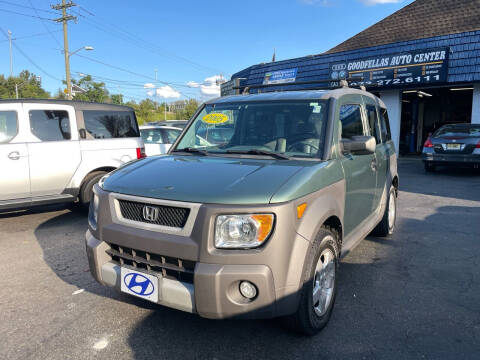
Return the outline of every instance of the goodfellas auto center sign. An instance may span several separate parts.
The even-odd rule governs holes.
[[[447,47],[419,51],[393,54],[384,56],[339,62],[330,65],[330,78],[333,80],[339,80],[349,78],[358,78],[358,84],[361,85],[381,87],[400,86],[431,83],[439,83],[446,82],[448,73],[448,61],[449,49]],[[334,81],[331,85],[335,85]]]

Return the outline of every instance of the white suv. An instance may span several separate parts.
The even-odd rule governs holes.
[[[0,105],[0,211],[44,204],[77,201],[83,206],[87,206],[90,200],[93,186],[102,176],[125,163],[145,156],[144,147],[133,108],[117,105],[57,100],[1,100]]]

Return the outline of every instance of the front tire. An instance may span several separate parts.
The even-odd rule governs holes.
[[[93,187],[103,176],[108,173],[104,171],[96,171],[91,173],[86,176],[80,189],[79,196],[79,205],[82,210],[88,211],[90,200],[92,196],[93,191]]]
[[[393,234],[395,229],[397,212],[397,202],[396,189],[391,185],[388,195],[386,207],[381,221],[372,232],[373,235],[379,237],[386,237]]]
[[[336,296],[337,286],[337,279],[339,250],[337,243],[338,236],[335,231],[324,226],[319,232],[315,240],[311,245],[310,254],[307,260],[301,293],[299,306],[296,313],[290,316],[288,319],[295,330],[306,335],[315,335],[325,327],[329,320],[333,309]]]

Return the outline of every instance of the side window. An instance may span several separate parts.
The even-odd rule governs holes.
[[[380,121],[381,133],[383,142],[385,142],[391,140],[391,135],[389,122],[388,113],[386,109],[381,107],[380,112]]]
[[[58,141],[71,139],[70,122],[67,111],[59,110],[30,110],[29,113],[30,127],[32,134],[42,141]]]
[[[140,130],[141,136],[145,144],[162,144],[164,143],[161,130],[153,128],[154,129],[142,129]]]
[[[376,106],[374,105],[366,105],[366,110],[369,127],[371,132],[371,136],[375,137],[377,144],[379,144],[382,142],[381,137],[381,132],[379,128],[378,116],[377,115]]]
[[[361,106],[356,104],[350,105],[342,105],[340,109],[340,121],[342,125],[342,132],[341,137],[348,139],[354,136],[360,136],[364,135],[363,125],[361,111]]]
[[[17,115],[16,111],[0,111],[0,143],[7,143],[11,140],[17,135],[18,129],[18,124]]]
[[[166,136],[168,145],[169,144],[173,144],[176,140],[178,136],[179,136],[181,132],[177,130],[168,129],[164,129],[164,132]]]
[[[90,138],[98,139],[115,138],[140,137],[140,135],[134,112],[122,111],[107,111],[85,110],[83,113],[85,128]]]

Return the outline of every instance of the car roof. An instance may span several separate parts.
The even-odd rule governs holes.
[[[73,100],[49,99],[0,99],[0,104],[11,103],[28,103],[45,104],[68,105],[73,107],[78,110],[99,110],[122,111],[134,111],[134,109],[128,106],[122,105],[92,102]]]
[[[453,123],[451,124],[446,124],[441,127],[456,127],[460,128],[471,127],[480,127],[480,124],[470,123]]]

